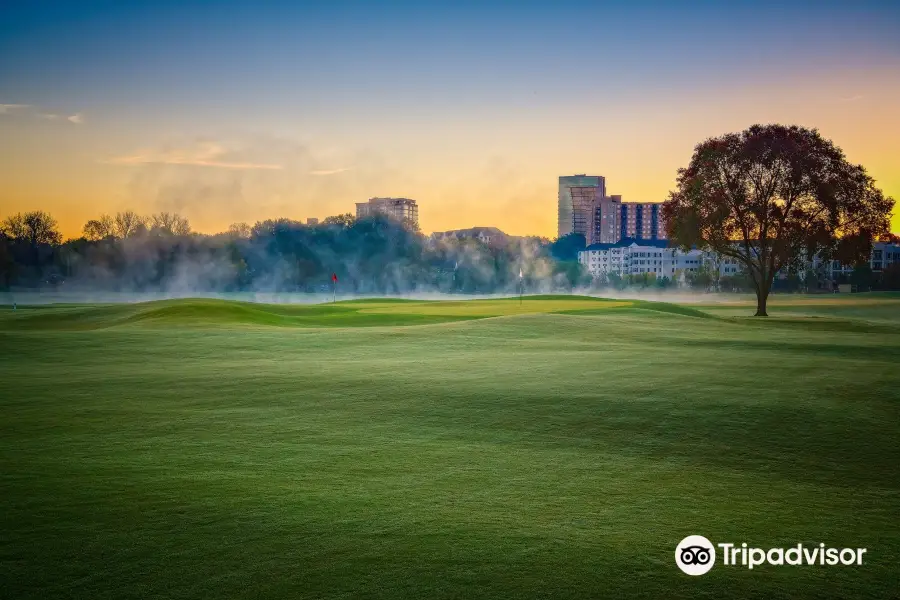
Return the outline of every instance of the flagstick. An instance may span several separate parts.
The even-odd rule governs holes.
[[[520,267],[519,280],[519,287],[520,307],[522,303],[523,287],[524,289],[523,281],[523,277],[521,268]]]
[[[333,303],[336,303],[336,281],[333,281]]]

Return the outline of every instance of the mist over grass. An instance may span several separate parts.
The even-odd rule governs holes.
[[[0,237],[0,286],[7,289],[80,294],[99,300],[112,293],[125,298],[212,296],[222,294],[264,295],[270,299],[286,294],[330,295],[333,291],[332,277],[337,276],[337,290],[343,297],[464,293],[477,296],[504,294],[568,291],[587,285],[591,279],[580,264],[553,256],[550,244],[538,238],[507,238],[491,243],[475,239],[443,239],[424,236],[411,226],[378,216],[359,220],[344,214],[313,226],[285,219],[268,220],[215,235],[177,234],[159,228],[106,234],[96,239],[71,240],[61,245],[33,243],[21,238]],[[99,219],[91,233],[103,230]]]

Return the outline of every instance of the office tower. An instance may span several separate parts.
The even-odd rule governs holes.
[[[580,174],[572,176],[559,176],[558,209],[558,236],[560,237],[573,233],[578,233],[584,235],[589,244],[593,235],[596,204],[606,197],[605,178],[601,176],[588,176],[584,174]]]

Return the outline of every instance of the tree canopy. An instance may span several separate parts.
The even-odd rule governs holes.
[[[521,272],[525,291],[567,290],[587,284],[582,266],[577,263],[559,263],[551,257],[545,242],[536,238],[510,238],[501,244],[488,244],[477,239],[429,238],[405,224],[381,215],[358,219],[348,214],[327,218],[315,226],[286,218],[270,219],[253,224],[235,223],[225,232],[212,235],[189,233],[188,221],[176,214],[164,213],[148,216],[126,211],[89,220],[84,226],[83,237],[60,244],[58,235],[48,236],[36,248],[30,244],[23,216],[8,217],[0,243],[0,288],[38,288],[50,284],[72,290],[107,290],[175,293],[248,291],[259,292],[315,292],[331,285],[331,273],[339,275],[339,291],[360,293],[462,292],[467,293],[516,293]]]
[[[671,193],[662,210],[670,239],[685,249],[694,246],[735,258],[747,271],[757,295],[757,316],[766,316],[766,303],[775,275],[782,270],[797,270],[816,255],[825,260],[836,258],[847,264],[868,259],[873,241],[889,234],[889,220],[894,201],[884,196],[862,166],[850,164],[840,149],[814,129],[777,125],[752,125],[745,131],[708,139],[696,146],[689,165],[678,171],[676,190]]]
[[[4,220],[0,229],[8,238],[25,242],[34,247],[41,245],[53,245],[61,243],[61,235],[57,227],[57,221],[48,213],[38,210],[9,216]]]

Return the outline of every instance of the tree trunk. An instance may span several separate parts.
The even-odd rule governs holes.
[[[762,292],[758,292],[757,297],[757,310],[754,316],[761,317],[767,317],[766,305],[767,299],[767,295]]]
[[[754,280],[757,298],[757,310],[754,316],[759,317],[767,317],[766,304],[772,283],[769,276],[766,272],[765,266],[761,265],[758,270],[759,276],[758,280]]]
[[[771,289],[772,283],[766,279],[757,287],[757,310],[754,316],[761,317],[768,317],[766,307],[767,303],[767,299]]]

